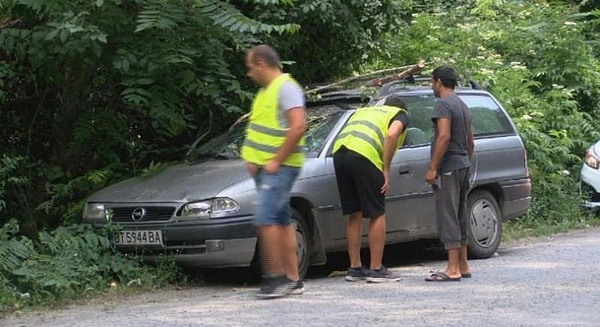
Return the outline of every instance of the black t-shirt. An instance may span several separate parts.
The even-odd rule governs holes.
[[[409,123],[409,118],[406,111],[403,110],[398,113],[391,119],[389,124],[388,127],[392,124],[392,122],[397,120],[402,122],[403,124],[403,132],[405,131]]]

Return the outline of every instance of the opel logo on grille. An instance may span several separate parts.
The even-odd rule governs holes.
[[[135,221],[141,221],[144,217],[146,214],[146,209],[142,207],[137,207],[139,208],[134,209],[131,215],[132,220]]]

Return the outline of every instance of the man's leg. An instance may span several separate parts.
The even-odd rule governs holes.
[[[293,290],[296,284],[289,281],[285,274],[283,255],[284,250],[283,243],[283,227],[279,225],[265,225],[257,228],[261,252],[263,275],[263,281],[260,289],[256,296],[263,299],[276,298],[285,296]],[[296,272],[297,275],[297,267]]]
[[[370,283],[374,283],[395,282],[400,280],[400,277],[383,266],[382,262],[385,243],[385,233],[386,229],[385,214],[380,214],[382,215],[372,218],[369,227],[369,239],[370,261],[370,268],[366,280]]]
[[[356,268],[361,266],[360,250],[362,225],[363,219],[361,211],[350,214],[346,229],[346,235],[348,243],[347,247],[350,263],[350,267]]]
[[[283,250],[283,262],[285,273],[288,279],[294,281],[298,281],[299,279],[298,265],[297,248],[296,231],[292,223],[288,225],[281,227],[282,242],[281,246]]]
[[[434,190],[434,197],[436,208],[436,218],[438,235],[447,252],[448,260],[446,269],[442,272],[449,278],[461,278],[459,266],[460,241],[461,237],[458,215],[459,189],[460,185],[455,172],[440,174],[441,183],[440,187]],[[440,276],[434,273],[427,280],[438,280]]]
[[[370,269],[376,270],[381,268],[385,242],[385,236],[386,226],[385,215],[381,215],[381,216],[371,219],[369,227],[369,239],[370,261]]]
[[[444,272],[448,277],[453,278],[460,278],[461,276],[460,270],[459,267],[459,256],[460,248],[451,248],[447,250],[448,256],[448,264],[446,269]]]
[[[262,174],[262,182],[258,184],[258,197],[256,215],[257,232],[260,245],[264,278],[263,285],[257,296],[261,298],[273,298],[287,295],[294,286],[286,277],[286,268],[291,269],[290,273],[298,280],[298,276],[296,253],[295,231],[291,224],[291,211],[289,207],[289,191],[298,173],[299,169],[281,166],[277,174]],[[293,268],[285,267],[290,264],[287,260],[288,258],[297,267]],[[290,239],[287,227],[292,230],[294,238]],[[293,257],[289,256],[290,248],[292,248]]]
[[[270,277],[284,275],[284,268],[282,264],[281,230],[281,226],[275,225],[266,225],[257,227],[257,232],[260,246],[263,271],[263,275]]]
[[[460,187],[458,210],[459,223],[461,231],[461,245],[459,255],[459,266],[462,277],[463,276],[471,277],[471,270],[467,261],[467,249],[469,230],[469,215],[467,212],[467,197],[470,186],[469,183],[470,168],[466,168],[459,171],[459,179],[461,180]]]
[[[462,276],[470,276],[471,274],[471,270],[468,264],[467,259],[467,245],[461,245],[459,253],[459,270]]]

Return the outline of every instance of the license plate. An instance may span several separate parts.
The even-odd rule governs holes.
[[[160,230],[139,230],[135,231],[124,231],[114,234],[115,244],[120,245],[163,245],[162,234]]]

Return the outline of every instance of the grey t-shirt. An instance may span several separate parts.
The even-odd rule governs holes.
[[[470,160],[468,154],[467,140],[469,128],[472,123],[472,118],[469,110],[465,103],[455,94],[451,94],[439,99],[436,101],[432,115],[433,124],[436,124],[437,118],[449,118],[451,121],[451,136],[449,146],[438,167],[438,172],[442,173],[465,168],[470,166]],[[431,154],[434,154],[435,141],[437,138],[437,131],[434,125],[434,134],[431,146]]]
[[[278,120],[281,126],[288,128],[288,122],[285,115],[286,111],[296,107],[305,107],[305,100],[303,92],[301,88],[295,83],[291,81],[286,81],[281,84],[280,91],[278,101]]]

